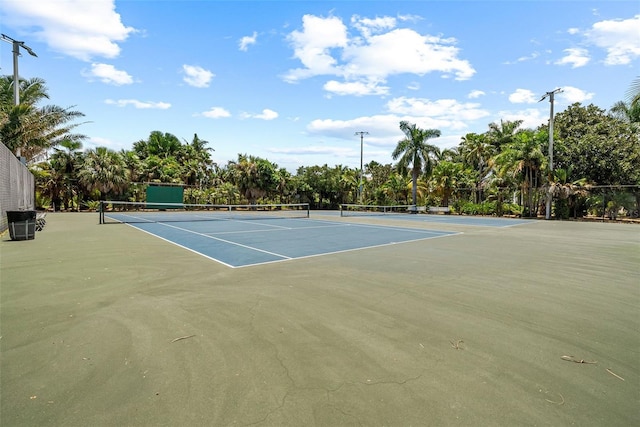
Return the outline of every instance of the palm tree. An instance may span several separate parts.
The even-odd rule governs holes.
[[[497,167],[498,175],[509,175],[517,179],[521,183],[522,189],[522,194],[527,196],[527,206],[529,215],[533,215],[535,211],[533,208],[533,188],[538,188],[541,175],[541,171],[546,165],[546,157],[542,151],[542,145],[544,141],[544,136],[542,132],[537,133],[531,130],[525,130],[517,133],[514,137],[513,141],[505,146],[501,153],[494,157],[494,163]]]
[[[129,172],[129,177],[132,182],[139,182],[143,175],[143,165],[139,157],[136,152],[122,149],[119,154],[123,159]]]
[[[167,157],[161,157],[155,154],[149,156],[142,162],[145,175],[148,181],[167,183],[182,183],[182,178],[183,168],[175,157],[171,156]]]
[[[191,143],[185,142],[178,154],[178,160],[183,164],[183,182],[190,185],[196,185],[202,190],[205,185],[209,184],[210,175],[213,164],[209,152],[214,149],[206,147],[209,142],[199,138],[195,133]]]
[[[634,79],[626,94],[628,103],[633,107],[635,105],[640,103],[640,75]]]
[[[468,181],[468,172],[462,163],[447,161],[440,161],[433,171],[430,181],[436,192],[441,198],[441,206],[448,207],[451,196],[457,191],[460,186],[466,186]]]
[[[493,146],[489,143],[486,134],[469,133],[463,137],[460,145],[463,159],[477,171],[477,178],[474,184],[475,190],[474,192],[477,202],[482,202],[482,183],[490,171],[489,167],[489,160],[492,156],[494,152]]]
[[[222,203],[230,204],[237,204],[239,197],[240,197],[238,188],[234,184],[230,182],[224,182],[216,188],[213,194],[213,203],[219,203],[219,200],[222,199]]]
[[[428,139],[439,137],[441,134],[440,130],[432,129],[423,130],[412,124],[406,121],[400,121],[400,128],[406,136],[400,141],[392,154],[392,158],[395,160],[399,159],[398,164],[398,169],[409,169],[411,166],[412,176],[412,196],[413,204],[417,206],[417,186],[418,176],[422,170],[428,177],[436,161],[435,159],[439,154],[439,150],[436,146],[426,143]]]
[[[30,167],[30,170],[34,175],[36,183],[36,192],[39,197],[42,204],[41,207],[45,207],[50,204],[51,207],[56,211],[60,210],[61,202],[61,196],[64,178],[61,172],[55,169],[50,162],[40,162]]]
[[[208,152],[211,151],[216,151],[212,148],[208,147],[205,146],[210,143],[209,142],[205,140],[199,138],[197,134],[194,134],[194,136],[191,143],[186,145],[190,145],[194,150],[197,154],[206,153],[208,157]]]
[[[290,200],[293,193],[292,188],[292,176],[290,172],[285,168],[279,168],[276,175],[277,177],[277,182],[276,189],[278,198],[276,203],[294,203]]]
[[[63,149],[55,147],[50,162],[51,166],[60,173],[63,178],[62,202],[64,206],[65,210],[69,210],[70,206],[73,202],[74,197],[80,195],[80,190],[78,186],[77,172],[82,162],[82,154],[79,150],[83,149],[81,141],[65,140],[59,144]],[[78,200],[78,209],[80,200]]]
[[[81,124],[71,122],[76,119],[85,116],[81,112],[53,105],[38,107],[39,102],[49,98],[44,80],[40,79],[20,80],[21,97],[19,105],[14,105],[12,94],[13,78],[9,76],[3,76],[0,80],[0,138],[7,147],[19,156],[24,156],[29,162],[43,156],[49,149],[59,145],[63,140],[80,141],[87,138],[83,135],[72,133],[73,129]]]
[[[517,133],[520,126],[523,122],[523,120],[507,121],[500,120],[500,124],[494,123],[489,124],[489,130],[486,134],[490,144],[494,146],[498,151],[503,146],[512,142],[514,137]]]
[[[252,156],[238,154],[238,162],[228,162],[232,180],[239,190],[251,204],[256,204],[258,199],[265,197],[271,191],[275,190],[278,184],[277,167],[267,160]]]
[[[388,199],[392,201],[391,205],[392,204],[404,204],[407,202],[407,198],[408,194],[407,189],[408,185],[410,185],[410,180],[402,175],[398,173],[391,173],[386,182],[381,187],[385,195]]]
[[[357,199],[358,189],[360,182],[360,175],[358,170],[350,168],[344,167],[341,171],[340,181],[341,193],[342,197],[341,203],[355,203]]]
[[[612,116],[621,120],[629,123],[636,124],[640,123],[640,102],[630,103],[626,103],[623,101],[618,101],[611,107],[610,112]]]
[[[552,173],[551,179],[545,186],[545,190],[553,196],[564,202],[566,199],[568,202],[566,216],[573,210],[574,219],[577,216],[575,196],[580,196],[584,197],[588,194],[591,186],[587,182],[586,178],[582,178],[575,180],[571,180],[572,171],[572,167],[568,166],[566,169],[562,168],[555,169]],[[558,207],[556,204],[556,217],[563,216],[558,211]]]
[[[161,158],[176,157],[181,149],[182,145],[177,137],[169,133],[163,133],[159,131],[152,131],[147,141],[147,149],[149,155],[156,155]]]
[[[104,198],[109,199],[113,196],[121,194],[126,190],[129,183],[129,172],[125,162],[118,152],[110,150],[105,147],[97,147],[97,148],[86,151],[85,160],[80,170],[78,175],[80,183],[91,193],[98,190]]]
[[[27,80],[20,80],[20,104],[33,106],[40,102],[44,98],[48,99],[49,97],[47,91],[46,85],[44,80],[39,78],[34,78]],[[11,106],[15,104],[13,86],[14,85],[13,76],[5,76],[0,77],[0,102],[2,106]]]

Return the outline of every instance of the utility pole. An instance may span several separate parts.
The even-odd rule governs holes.
[[[32,56],[37,57],[36,53],[22,41],[18,41],[4,34],[1,34],[1,38],[2,40],[12,44],[13,48],[13,74],[14,96],[14,105],[17,106],[20,104],[19,84],[18,58],[20,55],[20,48],[22,48],[28,52]],[[21,152],[20,147],[16,147],[16,157],[20,158]]]
[[[362,131],[358,131],[360,132],[355,132],[355,135],[360,135],[361,148],[360,153],[360,167],[359,188],[359,192],[358,196],[361,204],[362,203],[363,187],[363,139],[364,135],[368,135],[369,133],[370,132]]]
[[[563,92],[561,88],[558,88],[554,90],[545,93],[539,101],[540,102],[545,100],[548,96],[550,104],[549,134],[549,165],[550,175],[552,175],[554,170],[553,155],[553,140],[554,106],[554,94]],[[551,210],[552,196],[550,192],[548,192],[546,200],[546,212],[545,219],[551,219]]]

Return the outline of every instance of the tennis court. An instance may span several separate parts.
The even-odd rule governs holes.
[[[0,241],[2,275],[0,307],[0,409],[2,425],[92,426],[253,425],[257,426],[468,425],[538,425],[627,426],[640,424],[640,316],[640,228],[634,225],[536,220],[512,226],[432,222],[415,215],[343,218],[331,212],[311,212],[310,218],[284,218],[151,222],[143,219],[133,224],[98,225],[97,214],[52,213],[47,216],[47,227],[29,242]],[[192,240],[182,247],[175,236],[157,238],[156,233],[175,232],[230,252],[245,245],[253,252],[267,251],[291,258],[286,262],[264,261],[251,254],[213,260],[194,253]],[[250,268],[229,268],[236,263]]]
[[[389,220],[396,220],[432,223],[449,224],[467,226],[490,227],[495,227],[499,228],[506,227],[510,227],[527,224],[530,224],[536,221],[517,218],[504,218],[481,216],[469,216],[437,214],[429,214],[419,213],[415,214],[401,213],[359,212],[348,212],[348,213],[336,211],[335,214],[350,218],[361,217],[371,217],[382,216]]]
[[[263,220],[231,220],[204,222],[158,223],[135,224],[131,226],[168,241],[184,248],[231,267],[240,267],[362,249],[446,236],[456,234],[451,232],[357,224],[350,224],[309,219],[265,219]]]
[[[188,211],[180,210],[109,212],[104,215],[103,222],[120,222],[230,267],[241,267],[368,248],[455,235],[455,232],[321,220],[307,218],[309,210],[285,211],[243,211],[232,215],[226,206],[223,211]]]

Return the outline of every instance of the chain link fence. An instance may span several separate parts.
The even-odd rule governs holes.
[[[6,212],[17,210],[35,210],[35,178],[25,165],[21,163],[3,143],[0,144],[0,233],[5,232],[8,228],[8,224]]]

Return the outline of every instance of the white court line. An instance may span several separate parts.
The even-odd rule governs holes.
[[[453,232],[446,231],[432,230],[426,230],[415,228],[394,226],[369,224],[348,222],[338,222],[325,220],[321,220],[311,219],[314,221],[326,223],[339,225],[343,225],[355,227],[371,228],[382,229],[390,229],[406,231],[410,232],[423,233],[443,233],[447,235]]]
[[[211,232],[205,234],[210,235],[242,234],[247,233],[259,233],[276,231],[280,231],[280,229],[290,230],[305,230],[323,228],[342,228],[349,227],[372,228],[378,229],[403,231],[411,233],[422,234],[428,233],[431,234],[435,233],[438,234],[449,235],[453,232],[433,230],[424,230],[406,227],[384,226],[367,224],[349,223],[326,221],[313,219],[315,220],[304,220],[307,221],[312,221],[325,223],[330,225],[319,226],[297,227],[286,227],[282,226],[277,230],[243,230],[233,231]],[[250,224],[256,224],[255,222],[251,221]]]
[[[109,213],[105,213],[105,217],[107,218],[107,217],[113,220],[118,221],[122,223],[127,223],[126,221],[122,221],[117,218],[119,216],[130,218],[132,218],[143,222],[144,223],[150,223],[157,222],[145,218],[129,214],[123,213],[114,213],[116,216],[109,215]]]
[[[338,228],[350,226],[352,224],[347,224],[335,223],[337,224],[319,226],[299,227],[286,227],[282,226],[278,229],[272,229],[266,230],[262,229],[254,230],[243,230],[231,231],[211,232],[205,234],[214,235],[237,234],[252,233],[272,232],[276,231],[287,230],[300,230],[319,229]]]
[[[142,229],[138,227],[133,224],[126,223],[126,225],[148,234],[154,237],[162,240],[169,243],[206,258],[219,263],[227,267],[232,268],[238,268],[234,266],[226,263],[220,260],[204,254],[200,252],[171,240],[165,238],[146,230]]]
[[[439,238],[452,236],[464,234],[463,232],[457,232],[453,233],[436,236],[427,237],[404,241],[386,243],[375,245],[350,249],[329,252],[325,252],[316,254],[303,256],[292,258],[290,258],[295,260],[311,258],[328,255],[357,251],[388,246],[407,243]],[[269,264],[286,261],[287,260],[272,260],[274,261],[269,261],[258,263],[241,265],[233,268],[240,268],[264,265]]]
[[[290,227],[281,226],[272,224],[267,224],[254,220],[238,220],[231,218],[226,221],[233,222],[244,223],[251,224],[255,224],[262,225],[262,226],[275,228],[282,229],[290,229]]]
[[[455,216],[450,218],[437,218],[433,217],[429,218],[416,218],[417,221],[425,223],[434,223],[445,224],[455,226],[483,227],[486,228],[508,228],[533,223],[533,220],[519,220],[517,219],[513,220],[506,218],[486,218],[486,220],[490,222],[483,224],[473,223],[473,221],[482,222],[485,218],[471,216],[466,223],[467,219],[457,219]],[[508,224],[509,221],[519,221],[513,224]],[[504,225],[499,223],[504,221]]]
[[[284,255],[264,250],[246,245],[219,238],[202,233],[175,226],[165,223],[158,223],[160,225],[176,229],[208,238],[244,248],[255,251],[260,252],[279,257],[285,259],[292,259],[292,258]]]
[[[219,263],[230,268],[242,268],[292,260],[310,258],[322,256],[388,246],[457,235],[464,234],[461,232],[445,232],[433,230],[422,230],[403,227],[381,226],[364,224],[346,223],[332,221],[303,219],[306,221],[313,221],[331,224],[336,227],[351,227],[353,226],[366,228],[391,229],[413,232],[418,234],[425,233],[436,234],[438,235],[409,240],[405,240],[397,242],[392,242],[355,248],[296,257],[291,257],[264,250],[223,239],[164,223],[159,222],[158,224],[226,243],[275,256],[282,259],[276,260],[236,266],[229,264],[198,251],[165,238],[146,230],[139,228],[134,224],[126,224],[130,226],[153,236],[211,260]],[[329,226],[319,226],[307,228],[332,228]],[[297,228],[291,227],[291,230],[303,229],[307,227]],[[276,230],[261,230],[264,231],[278,231]]]

